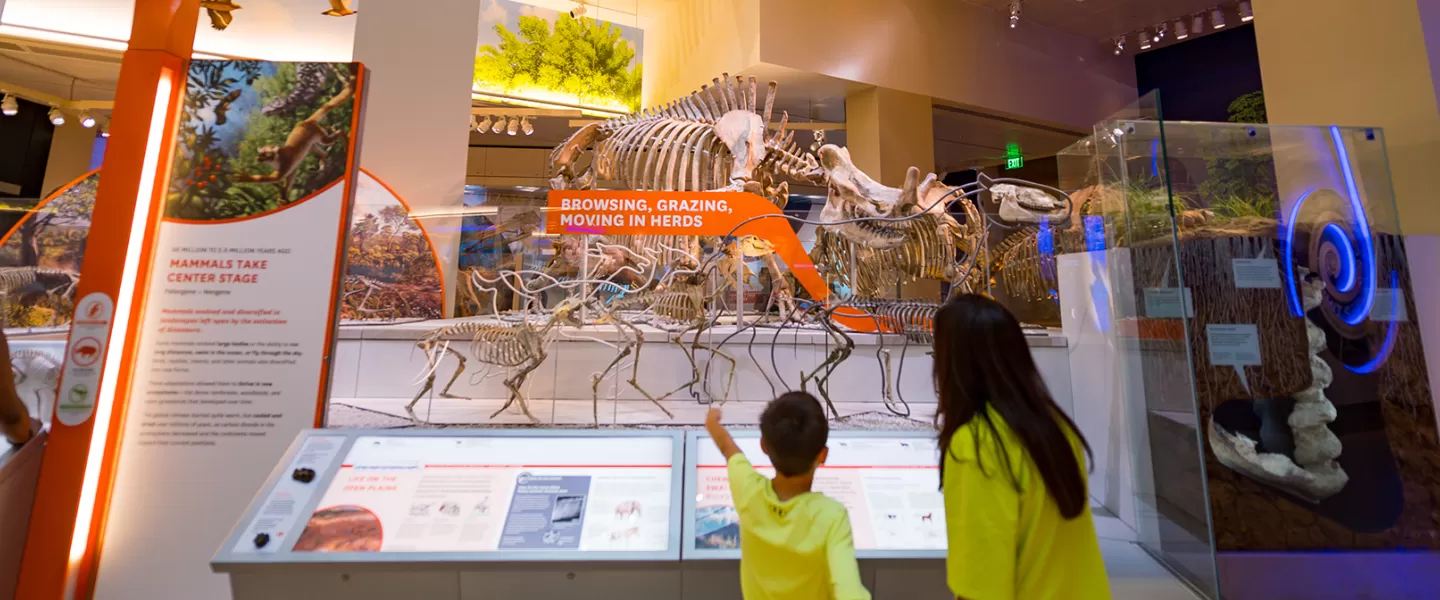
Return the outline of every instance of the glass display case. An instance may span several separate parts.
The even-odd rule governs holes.
[[[1216,562],[1278,552],[1435,548],[1437,522],[1429,472],[1415,457],[1436,453],[1435,421],[1407,265],[1387,165],[1383,131],[1368,128],[1275,126],[1162,121],[1155,110],[1146,118],[1120,118],[1099,123],[1093,134],[1060,154],[1062,184],[1077,202],[1071,230],[1058,237],[1061,303],[1067,310],[1066,337],[1093,369],[1074,363],[1076,410],[1082,429],[1099,426],[1088,413],[1120,417],[1101,449],[1122,458],[1110,504],[1137,530],[1141,543],[1212,598],[1228,585]]]

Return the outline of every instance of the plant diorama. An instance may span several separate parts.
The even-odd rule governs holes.
[[[639,109],[641,92],[642,68],[637,59],[637,49],[622,37],[622,27],[590,18],[557,17],[552,22],[542,17],[522,14],[518,20],[518,31],[511,31],[504,22],[492,26],[499,37],[499,44],[479,46],[474,67],[474,84],[477,90],[515,95],[532,96],[557,95],[557,100],[627,112]],[[497,3],[512,4],[501,0],[490,0]]]

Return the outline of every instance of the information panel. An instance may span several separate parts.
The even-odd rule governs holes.
[[[673,439],[666,437],[610,438],[522,437],[359,437],[291,550],[295,552],[483,552],[506,550],[661,551],[669,548]]]
[[[871,435],[839,432],[830,435],[828,461],[816,472],[814,489],[842,503],[849,512],[855,547],[859,554],[885,555],[890,551],[943,551],[946,547],[943,497],[939,491],[937,441],[930,436]],[[698,434],[688,442],[694,477],[693,509],[687,517],[686,554],[732,554],[740,545],[738,516],[731,497],[725,461],[709,436]],[[735,432],[736,442],[759,472],[772,477],[775,471],[760,447],[758,432]]]

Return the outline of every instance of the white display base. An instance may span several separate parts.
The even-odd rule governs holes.
[[[422,385],[417,380],[428,360],[414,345],[424,334],[453,320],[420,323],[344,326],[340,328],[331,387],[331,402],[409,419],[405,408]],[[830,378],[830,396],[841,416],[870,412],[886,412],[881,389],[881,367],[876,355],[882,346],[890,351],[892,390],[900,380],[897,396],[910,404],[911,418],[928,421],[934,416],[936,400],[931,381],[930,347],[911,343],[906,349],[902,337],[852,333],[856,346],[852,355]],[[747,351],[748,331],[732,339],[722,350],[738,362],[726,405],[726,421],[735,424],[755,423],[766,402],[789,389],[799,389],[800,372],[815,369],[828,355],[827,338],[821,331],[785,329],[774,346],[775,368],[770,361],[774,329],[757,331],[753,354],[769,375],[770,385]],[[590,378],[612,360],[617,351],[601,342],[566,338],[581,333],[613,341],[614,328],[591,328],[580,331],[567,328],[550,348],[548,359],[530,375],[525,388],[532,414],[544,424],[593,424],[596,418]],[[471,360],[450,393],[464,398],[443,398],[436,389],[415,405],[416,416],[427,423],[448,425],[521,424],[530,422],[515,406],[492,418],[508,396],[502,375],[479,380],[476,361]],[[701,424],[707,408],[682,391],[661,402],[675,418],[671,419],[626,382],[632,373],[628,367],[619,378],[613,374],[600,385],[599,419],[600,424]],[[645,326],[638,383],[657,397],[690,380],[690,365],[679,346],[666,341],[670,334]],[[1071,413],[1070,365],[1064,336],[1052,334],[1030,337],[1032,351],[1047,384],[1061,407]],[[708,387],[718,399],[725,385],[725,362],[719,359],[710,369]],[[457,365],[448,355],[437,370],[436,388],[443,387]],[[706,332],[704,341],[717,344],[735,330],[730,324]],[[469,339],[456,339],[451,347],[468,354]],[[712,358],[703,350],[696,358],[702,370]],[[784,382],[774,374],[777,367]]]
[[[669,599],[694,600],[738,600],[741,596],[737,561],[684,561],[661,564],[632,564],[595,562],[530,565],[511,563],[487,565],[468,564],[454,571],[386,570],[371,564],[360,570],[340,565],[297,565],[292,572],[231,572],[233,600],[309,600],[315,598],[344,598],[348,600],[391,600],[395,598],[423,598],[437,600],[484,600],[494,598],[523,598],[527,600],[566,600],[581,598],[598,600]],[[1132,542],[1100,540],[1114,600],[1196,600],[1200,598]],[[951,597],[946,586],[944,560],[860,560],[861,579],[876,600],[904,600]]]

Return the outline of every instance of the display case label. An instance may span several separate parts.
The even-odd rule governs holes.
[[[1257,366],[1262,364],[1258,330],[1255,324],[1209,324],[1206,329],[1209,359],[1212,366]]]
[[[1236,288],[1243,289],[1280,289],[1282,286],[1278,264],[1274,258],[1237,258],[1232,261],[1232,269]]]
[[[1169,318],[1194,317],[1194,304],[1191,289],[1187,287],[1183,289],[1183,314],[1182,310],[1182,294],[1180,288],[1148,288],[1144,289],[1145,315],[1150,318]]]

